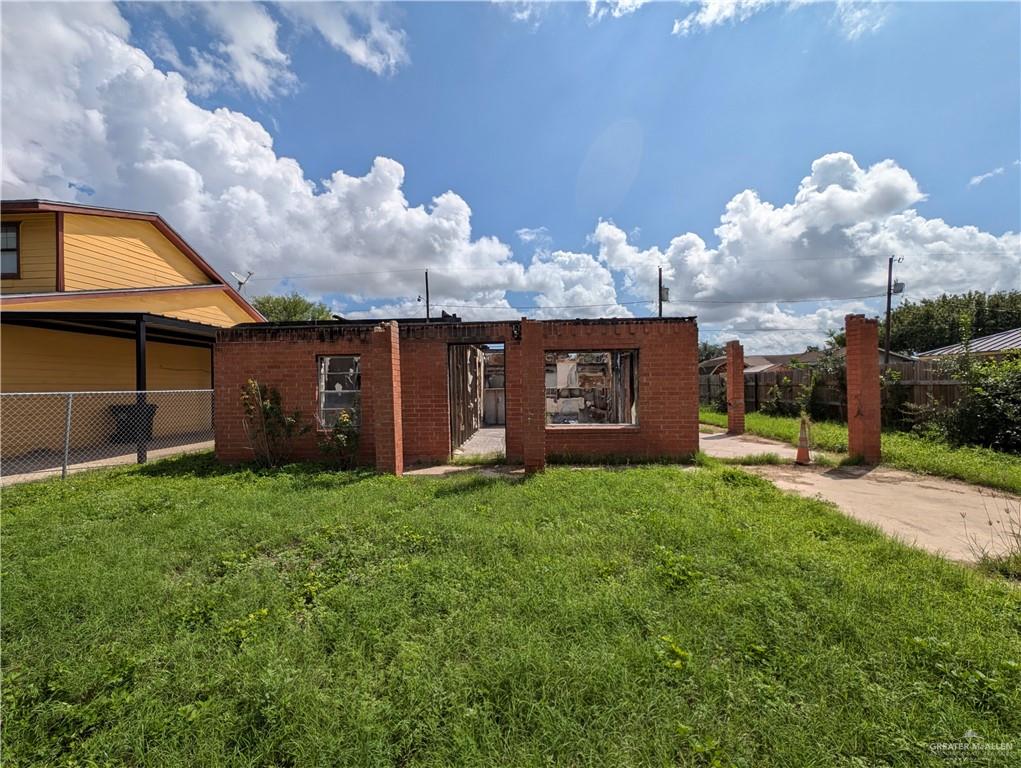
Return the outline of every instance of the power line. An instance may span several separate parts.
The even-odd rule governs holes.
[[[758,332],[777,332],[796,331],[826,333],[824,330],[817,328],[793,327],[762,327],[740,328],[715,328],[704,326],[699,326],[699,331],[735,334]]]
[[[266,276],[255,276],[250,279],[253,281],[282,280],[313,279],[333,277],[384,275],[418,272],[422,272],[422,268],[410,268],[403,269],[372,271],[363,271],[294,275]]]
[[[509,262],[501,266],[487,267],[459,267],[441,271],[431,267],[420,267],[401,269],[328,273],[253,277],[252,280],[281,280],[314,279],[332,277],[367,276],[413,273],[419,273],[427,269],[436,274],[448,274],[462,272],[478,272],[503,271],[512,263],[527,268],[527,266],[518,262]]]
[[[636,300],[632,301],[591,304],[559,305],[528,305],[524,306],[455,304],[440,302],[432,302],[437,306],[449,309],[529,310],[544,309],[581,309],[655,304],[655,300]],[[681,305],[690,304],[704,304],[723,305],[746,304],[791,303],[807,303],[837,301],[848,301],[883,297],[886,293],[879,293],[862,296],[812,298],[798,299],[775,299],[747,300],[743,299],[725,300],[712,300],[686,299],[671,301],[666,303]]]
[[[368,276],[415,273],[428,269],[437,274],[455,274],[459,272],[479,272],[502,271],[512,264],[517,264],[527,270],[529,265],[519,262],[508,262],[502,265],[490,267],[461,267],[446,269],[439,269],[424,266],[396,269],[322,273],[290,275],[264,276],[257,275],[252,277],[251,281],[273,281],[314,279],[334,277]],[[746,266],[764,263],[828,261],[835,262],[851,259],[879,259],[886,258],[878,255],[862,256],[854,254],[845,255],[767,258],[763,259],[739,259],[736,264],[742,266]],[[930,251],[922,250],[919,255],[928,256],[951,256],[965,254],[976,254],[993,256],[1000,255],[1021,255],[1021,251],[1009,250],[1002,251],[981,249],[954,249],[946,251]]]
[[[682,299],[668,302],[672,304],[757,304],[780,303],[803,303],[833,301],[849,301],[885,297],[885,292],[867,295],[846,297],[834,297],[791,299],[775,299],[747,300],[743,299],[725,300]]]
[[[521,306],[499,305],[474,305],[452,304],[440,302],[433,302],[436,306],[454,309],[481,309],[504,310],[562,309],[596,308],[647,304],[654,303],[650,300],[643,300],[639,301],[619,302],[596,304],[558,305],[539,305]]]

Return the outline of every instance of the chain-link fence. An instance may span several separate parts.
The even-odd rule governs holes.
[[[19,393],[0,393],[0,473],[5,483],[38,478],[90,468],[145,461],[184,452],[213,449],[213,398],[211,389],[191,390]]]

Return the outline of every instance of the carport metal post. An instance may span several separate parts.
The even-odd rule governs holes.
[[[146,391],[147,387],[146,366],[146,324],[144,315],[136,318],[135,348],[136,376],[136,426],[138,437],[136,447],[136,455],[137,463],[147,463],[147,442],[145,437],[146,415]]]

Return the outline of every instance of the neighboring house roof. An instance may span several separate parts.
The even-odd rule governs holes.
[[[1001,353],[1013,350],[1021,350],[1021,327],[970,340],[968,347],[969,352],[979,354],[990,354]],[[919,357],[932,357],[957,354],[964,352],[964,343],[958,343],[920,353]]]
[[[757,373],[788,368],[794,363],[801,365],[816,365],[824,353],[822,350],[810,350],[804,352],[767,355],[748,355],[744,356],[745,373]],[[726,356],[720,356],[702,361],[699,365],[701,371],[711,373],[715,373],[726,366]],[[913,361],[912,357],[894,352],[890,352],[891,359],[895,361]],[[841,357],[846,354],[845,348],[839,348],[835,354]],[[881,347],[878,351],[880,356],[884,356],[884,351]]]
[[[775,361],[770,359],[771,356],[755,355],[745,355],[744,360],[746,373],[756,373],[767,369],[775,365]],[[701,371],[711,373],[716,373],[721,369],[725,369],[727,360],[726,356],[719,356],[702,361],[699,365]],[[779,360],[787,361],[791,356],[775,356]]]
[[[146,221],[150,223],[205,275],[220,287],[249,315],[256,321],[264,321],[265,317],[236,290],[177,233],[159,214],[152,212],[134,211],[39,199],[18,199],[0,201],[3,213],[37,213],[42,212],[65,213],[100,216],[113,218]],[[146,291],[162,289],[156,288],[142,288],[140,289],[120,289]],[[5,294],[4,301],[17,295]],[[188,288],[194,286],[181,286],[180,288]],[[65,296],[73,292],[65,292]]]

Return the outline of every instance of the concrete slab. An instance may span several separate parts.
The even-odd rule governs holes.
[[[102,457],[78,461],[69,465],[67,469],[68,474],[89,470],[134,464],[137,462],[137,454],[134,450],[127,452],[116,449],[95,452]],[[161,448],[152,448],[147,451],[148,460],[153,461],[189,453],[212,451],[215,447],[214,440],[198,441]],[[55,464],[35,471],[0,476],[0,487],[21,483],[46,479],[61,476],[62,469],[59,463]]]
[[[454,455],[460,456],[505,454],[505,429],[501,427],[482,427],[475,432],[464,444],[454,451]]]
[[[433,477],[442,477],[467,473],[472,473],[492,477],[524,478],[524,471],[523,467],[502,465],[436,465],[425,467],[421,467],[405,471],[405,476]]]
[[[797,452],[795,448],[787,444],[747,434],[733,435],[723,432],[717,433],[699,435],[699,447],[707,455],[720,458],[737,458],[767,453],[774,453],[785,459],[794,460]]]
[[[954,560],[971,562],[977,559],[967,534],[979,535],[979,542],[993,552],[1002,551],[1001,543],[990,539],[987,513],[1001,517],[1005,505],[1012,504],[1015,516],[1021,508],[1021,498],[1008,493],[959,482],[882,467],[849,467],[827,468],[815,466],[802,467],[791,464],[783,466],[747,466],[747,470],[769,479],[781,489],[809,497],[817,497],[835,504],[847,515],[876,525],[889,534],[907,543]],[[797,450],[788,444],[747,434],[736,436],[720,431],[700,435],[700,449],[708,455],[723,458],[737,458],[766,453],[774,453],[793,462]]]
[[[971,562],[977,559],[965,532],[979,535],[979,541],[994,552],[1002,550],[998,542],[990,539],[987,513],[1000,518],[1005,505],[1012,504],[1016,514],[1021,498],[1009,494],[959,482],[881,467],[844,467],[828,469],[817,467],[753,466],[746,469],[770,480],[780,488],[807,497],[816,497],[832,502],[851,517],[874,524],[889,534],[907,543],[954,560]]]

